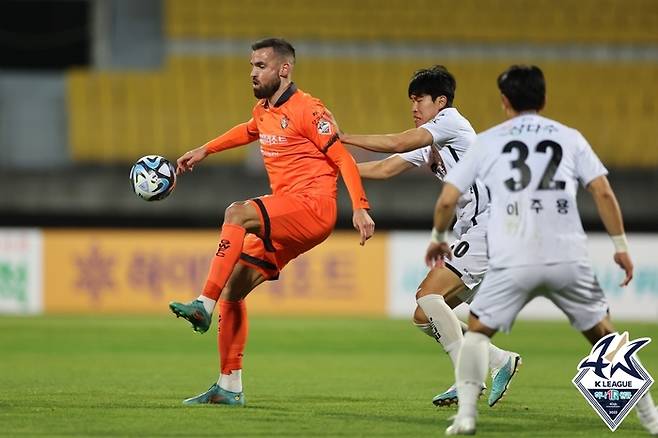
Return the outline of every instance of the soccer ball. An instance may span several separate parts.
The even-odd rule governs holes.
[[[164,157],[156,155],[148,155],[139,159],[133,166],[130,172],[130,178],[132,187],[135,193],[141,198],[147,201],[156,201],[164,199],[173,191],[176,183],[176,174],[174,166]]]

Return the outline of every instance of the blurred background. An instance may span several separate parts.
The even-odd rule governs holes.
[[[627,228],[647,256],[638,263],[643,282],[639,292],[652,318],[658,318],[658,266],[653,262],[658,224],[658,6],[656,0],[378,0],[336,0],[326,3],[289,0],[284,3],[261,0],[125,0],[9,1],[0,1],[0,226],[4,227],[2,285],[5,297],[31,294],[34,287],[41,291],[38,305],[5,304],[4,309],[44,309],[48,303],[68,303],[52,310],[73,311],[77,307],[55,294],[70,293],[73,301],[85,296],[91,309],[118,310],[103,299],[139,288],[154,300],[198,291],[216,240],[216,230],[229,203],[270,192],[256,144],[212,156],[192,173],[179,178],[177,189],[164,202],[146,203],[132,193],[127,175],[132,163],[142,155],[157,154],[174,159],[249,117],[254,102],[249,77],[250,43],[265,36],[281,36],[292,42],[298,53],[294,79],[300,88],[322,99],[335,115],[344,131],[354,133],[390,133],[413,127],[406,90],[410,76],[418,68],[443,63],[457,78],[456,106],[479,132],[503,120],[495,77],[511,63],[535,63],[545,71],[548,97],[545,114],[581,130],[608,168],[626,219]],[[412,260],[416,265],[393,275],[403,251],[423,251],[440,183],[422,172],[411,172],[389,182],[365,182],[380,236],[359,254],[350,233],[328,240],[328,254],[299,259],[280,283],[269,285],[272,296],[308,290],[351,290],[358,295],[381,279],[383,290],[398,280],[410,298],[423,271],[421,254]],[[587,230],[603,230],[588,196],[578,199]],[[611,249],[601,236],[602,267],[614,288],[618,275],[607,259]],[[342,190],[339,227],[349,229],[352,215],[348,198]],[[353,150],[359,162],[383,156]],[[373,313],[405,313],[390,310],[390,298]],[[359,261],[345,262],[352,256],[363,260],[365,270],[354,270]],[[359,311],[347,297],[343,312]]]

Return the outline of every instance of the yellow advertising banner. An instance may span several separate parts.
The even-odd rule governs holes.
[[[170,300],[187,301],[198,296],[205,281],[211,258],[215,252],[219,233],[215,231],[145,230],[45,230],[44,235],[44,310],[49,313],[167,313]],[[323,315],[386,315],[386,235],[379,233],[363,247],[359,246],[357,232],[337,232],[322,244],[292,261],[281,273],[279,280],[267,282],[257,287],[247,298],[249,311],[256,314]]]

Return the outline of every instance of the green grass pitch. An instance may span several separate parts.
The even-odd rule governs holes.
[[[185,321],[165,316],[152,317],[92,317],[88,316],[0,317],[0,436],[387,436],[406,437],[441,436],[455,408],[436,409],[429,400],[453,382],[453,372],[448,359],[435,342],[419,332],[407,321],[379,319],[301,318],[252,318],[245,362],[244,380],[247,408],[219,406],[182,407],[182,399],[204,391],[217,377],[216,323],[206,335],[195,335]],[[480,401],[479,435],[497,437],[519,436],[540,437],[613,435],[571,384],[579,360],[590,350],[585,340],[564,322],[547,323],[518,321],[511,335],[498,335],[495,339],[499,346],[521,352],[524,364],[505,398],[494,408],[487,408],[485,396]],[[640,354],[649,372],[658,379],[658,338]],[[646,436],[633,411],[613,436]],[[617,328],[629,330],[632,338],[658,335],[657,324],[617,324]],[[658,399],[658,391],[652,387],[654,399]]]

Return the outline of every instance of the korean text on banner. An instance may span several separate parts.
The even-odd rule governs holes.
[[[45,308],[47,312],[104,313],[118,312],[167,314],[169,300],[185,301],[195,298],[200,292],[207,274],[211,257],[216,252],[218,231],[118,230],[46,230],[44,244],[45,264]],[[291,262],[283,271],[278,281],[267,282],[255,289],[247,299],[250,312],[264,314],[385,315],[386,280],[383,275],[386,253],[385,249],[386,239],[381,236],[369,240],[365,247],[359,247],[356,233],[335,233],[327,241]]]

